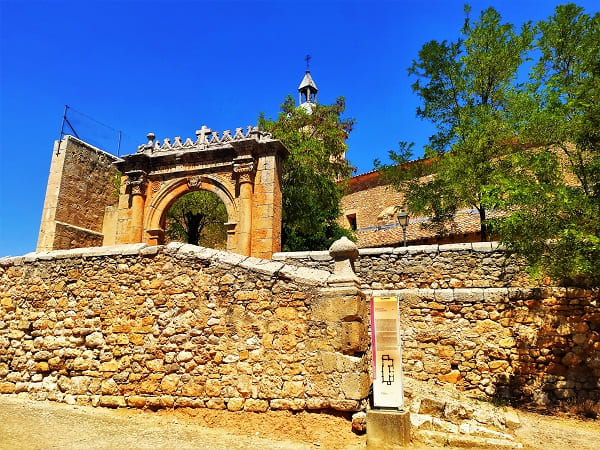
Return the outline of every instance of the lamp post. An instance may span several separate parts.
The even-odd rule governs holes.
[[[397,218],[398,222],[402,228],[403,230],[403,235],[404,247],[408,246],[407,245],[406,236],[406,229],[408,225],[409,221],[409,217],[408,213],[405,212],[404,209],[400,209],[400,210],[397,214]]]

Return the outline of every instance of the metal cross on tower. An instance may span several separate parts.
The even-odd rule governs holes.
[[[306,64],[306,70],[308,71],[310,70],[309,66],[311,58],[311,57],[308,53],[305,58]]]

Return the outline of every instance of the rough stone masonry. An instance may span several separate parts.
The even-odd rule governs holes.
[[[499,397],[505,400],[547,405],[590,400],[600,402],[600,318],[598,289],[585,289],[536,283],[527,276],[523,262],[508,256],[495,242],[360,249],[355,266],[363,289],[366,294],[398,297],[401,317],[404,371],[411,378],[453,385],[476,396]],[[274,260],[304,267],[333,271],[334,259],[326,252],[275,253]]]
[[[368,346],[365,297],[358,289],[328,284],[330,273],[182,244],[149,247],[145,244],[56,251],[0,260],[0,393],[22,393],[36,399],[114,407],[121,406],[160,408],[177,406],[254,411],[273,409],[331,409],[354,411],[364,408],[370,382],[366,352]]]

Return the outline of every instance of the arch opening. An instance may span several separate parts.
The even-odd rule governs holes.
[[[145,227],[146,237],[146,242],[152,245],[165,244],[173,240],[181,240],[169,236],[169,212],[179,199],[183,199],[186,195],[198,192],[207,193],[200,195],[205,196],[210,193],[213,197],[210,201],[215,205],[222,205],[225,211],[224,220],[221,225],[225,230],[225,244],[218,243],[218,248],[224,248],[231,252],[235,247],[235,227],[238,215],[234,197],[218,180],[210,176],[195,177],[179,179],[167,184],[154,195],[146,209]],[[203,245],[200,241],[199,245]]]
[[[177,198],[167,210],[164,215],[165,225],[165,237],[166,243],[173,241],[180,241],[195,245],[223,250],[227,249],[227,231],[226,224],[228,220],[227,210],[223,201],[213,192],[201,189],[186,193]]]

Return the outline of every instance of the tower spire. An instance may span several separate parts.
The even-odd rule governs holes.
[[[304,77],[301,82],[298,88],[299,96],[299,102],[300,106],[305,108],[308,112],[312,111],[311,105],[316,104],[317,100],[317,95],[318,89],[310,74],[310,64],[311,56],[307,54],[305,58],[306,64],[306,71]]]

